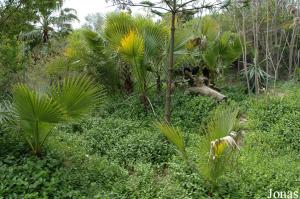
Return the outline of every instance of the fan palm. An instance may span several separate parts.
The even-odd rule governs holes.
[[[4,121],[4,119],[8,119],[7,114],[11,115],[12,124],[16,125],[29,144],[32,151],[35,155],[40,156],[42,151],[42,148],[48,137],[56,124],[73,120],[80,119],[88,113],[95,107],[101,103],[104,96],[103,88],[98,86],[87,76],[81,77],[69,77],[58,83],[43,91],[36,89],[32,89],[24,84],[17,84],[13,90],[13,100],[10,108],[6,110],[6,114],[0,114],[0,118]]]
[[[215,185],[216,181],[224,172],[227,168],[233,161],[233,153],[238,147],[238,141],[240,134],[232,131],[235,127],[236,122],[237,118],[238,110],[232,106],[222,106],[216,109],[211,119],[208,123],[205,130],[206,134],[200,139],[199,150],[202,156],[197,160],[200,164],[200,168],[199,172],[206,177]],[[186,152],[186,146],[184,141],[183,134],[180,129],[176,128],[164,123],[156,123],[155,127],[156,126],[160,131],[171,143],[175,145],[178,150],[183,156],[187,161],[188,156]]]
[[[147,73],[148,75],[147,69],[144,64],[144,41],[142,37],[136,32],[132,31],[128,33],[128,34],[124,36],[120,42],[119,51],[118,51],[124,59],[125,60],[131,65],[137,82],[138,89],[141,94],[141,99],[144,105],[147,106],[148,101],[146,92],[147,88]]]
[[[108,41],[110,46],[113,48],[118,48],[120,42],[124,36],[125,35],[126,35],[131,31],[135,30],[136,28],[133,18],[129,15],[125,13],[113,13],[108,15],[107,15],[103,33],[104,33],[104,38]]]
[[[175,145],[178,150],[183,156],[185,158],[187,158],[186,147],[183,135],[183,132],[178,128],[172,126],[167,123],[159,123],[159,122],[155,124],[156,128],[158,128],[161,133],[173,144]]]
[[[208,43],[207,47],[203,54],[203,59],[210,69],[221,69],[228,66],[240,56],[242,52],[241,45],[239,38],[239,36],[235,33],[229,32],[227,31],[222,34],[219,38],[214,41]]]
[[[107,14],[106,18],[103,31],[103,37],[105,41],[105,43],[107,47],[105,50],[109,54],[113,56],[111,56],[115,61],[116,59],[118,64],[115,64],[117,69],[120,74],[120,78],[123,83],[123,86],[126,92],[129,93],[133,91],[133,84],[130,66],[121,59],[118,53],[118,49],[122,38],[130,32],[135,30],[135,25],[132,17],[129,15],[125,13],[113,13],[108,15]]]
[[[139,34],[143,36],[144,42],[144,48],[145,52],[144,57],[144,64],[147,68],[147,70],[153,73],[156,79],[157,87],[157,91],[160,96],[162,84],[161,83],[161,77],[163,70],[164,63],[166,59],[166,54],[167,56],[166,50],[167,46],[166,45],[168,42],[168,33],[167,29],[163,24],[159,23],[155,23],[151,20],[142,17],[138,17],[135,21]]]
[[[201,166],[202,174],[206,177],[215,185],[217,180],[231,164],[234,160],[232,158],[235,150],[233,149],[238,149],[237,141],[240,134],[233,131],[236,125],[237,117],[238,113],[238,109],[233,106],[226,106],[222,105],[216,109],[206,127],[206,134],[203,139],[201,145],[202,150],[206,150],[206,153],[209,149],[208,157],[205,157],[206,162],[202,163]]]

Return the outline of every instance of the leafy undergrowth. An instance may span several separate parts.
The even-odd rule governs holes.
[[[194,172],[188,167],[175,150],[153,126],[153,122],[161,118],[163,107],[162,99],[152,96],[152,104],[155,114],[150,110],[146,115],[137,98],[116,96],[110,98],[103,109],[86,120],[70,125],[64,125],[57,128],[47,144],[44,155],[41,159],[31,155],[26,146],[15,134],[2,130],[0,141],[1,154],[0,159],[0,196],[7,198],[198,198],[208,198],[209,184],[202,176]],[[294,88],[284,92],[284,95],[261,95],[258,100],[247,97],[237,88],[231,90],[226,88],[226,94],[238,102],[240,108],[247,116],[249,124],[248,130],[236,164],[236,169],[226,173],[219,181],[211,198],[267,198],[270,189],[282,191],[299,191],[300,184],[300,160],[299,156],[300,142],[300,89]],[[208,97],[187,96],[179,92],[175,92],[174,97],[173,124],[183,129],[187,141],[188,149],[191,153],[197,153],[197,147],[196,134],[201,133],[200,128],[206,121],[211,111],[218,105]]]

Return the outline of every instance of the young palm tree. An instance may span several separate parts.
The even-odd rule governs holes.
[[[221,106],[215,110],[211,120],[208,123],[206,129],[206,133],[201,139],[199,145],[199,150],[203,156],[196,160],[199,165],[199,172],[204,176],[212,183],[214,188],[218,179],[231,165],[234,159],[233,158],[234,153],[238,147],[238,141],[240,134],[233,131],[235,127],[237,118],[238,111],[236,108],[232,107]],[[173,127],[166,123],[156,123],[156,126],[160,131],[171,143],[175,145],[178,150],[183,156],[186,161],[189,157],[187,153],[183,135],[182,131],[180,129]]]
[[[17,84],[13,90],[13,100],[10,106],[6,105],[3,112],[0,111],[0,121],[4,122],[8,120],[10,121],[9,125],[12,126],[17,127],[28,143],[33,153],[38,156],[41,156],[43,145],[44,145],[56,124],[70,121],[80,119],[96,107],[103,101],[104,91],[102,87],[97,85],[87,76],[81,77],[69,77],[45,90],[41,91],[37,89],[32,89],[28,86],[24,84]]]
[[[123,61],[118,53],[118,48],[123,37],[129,33],[131,31],[136,29],[135,26],[133,19],[130,15],[129,15],[125,13],[116,14],[118,13],[114,13],[107,15],[106,18],[103,31],[104,39],[107,47],[106,50],[109,54],[111,54],[114,59],[117,60],[117,67],[120,74],[120,77],[123,83],[123,87],[124,89],[127,93],[131,93],[133,91],[133,87],[134,87],[131,73],[131,69],[129,65]]]
[[[143,17],[138,17],[135,21],[139,34],[143,37],[144,41],[144,48],[145,52],[144,57],[144,65],[146,65],[148,71],[153,73],[156,79],[157,88],[157,92],[160,97],[160,93],[161,95],[162,84],[161,80],[163,73],[164,66],[168,48],[166,44],[168,43],[168,31],[166,26],[161,23],[155,23],[151,20],[147,19]]]
[[[148,73],[147,69],[144,64],[144,40],[137,32],[133,31],[131,31],[126,35],[122,39],[120,43],[119,50],[120,55],[132,66],[132,69],[137,82],[138,91],[139,91],[141,96],[141,100],[145,107],[147,106],[148,102],[147,93],[146,95],[147,85],[147,77]]]

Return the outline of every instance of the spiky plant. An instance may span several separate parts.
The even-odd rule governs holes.
[[[17,84],[13,90],[13,99],[11,105],[6,108],[4,114],[0,112],[0,117],[2,121],[11,126],[17,127],[28,143],[33,153],[37,156],[41,156],[43,147],[56,124],[61,123],[65,123],[73,120],[77,120],[83,117],[102,102],[104,97],[104,91],[102,87],[94,83],[93,80],[86,76],[80,77],[69,77],[45,90],[33,89],[24,84]],[[12,122],[7,123],[8,118]],[[8,114],[11,117],[7,117]]]

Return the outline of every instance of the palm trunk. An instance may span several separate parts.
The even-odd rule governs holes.
[[[159,73],[157,73],[156,76],[156,82],[157,96],[159,98],[161,96],[162,88],[161,78]]]
[[[174,11],[172,11],[172,18],[171,29],[170,48],[168,73],[167,91],[166,95],[165,110],[165,118],[166,122],[170,123],[171,121],[171,104],[172,86],[173,67],[174,57],[174,46],[175,28],[175,22],[176,12]],[[174,9],[175,11],[176,4],[176,0],[174,0]]]

